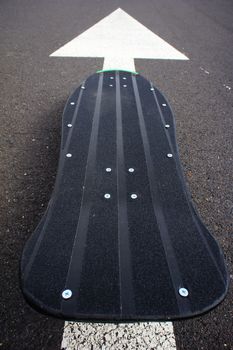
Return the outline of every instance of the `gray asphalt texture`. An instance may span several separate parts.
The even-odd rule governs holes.
[[[233,242],[232,238],[233,206],[232,166],[233,114],[233,3],[229,0],[155,0],[127,0],[123,1],[105,0],[86,1],[76,0],[42,0],[37,2],[30,0],[2,0],[0,6],[0,114],[1,118],[0,139],[0,243],[1,247],[0,262],[1,266],[0,279],[0,349],[60,349],[64,322],[41,315],[29,307],[22,297],[19,286],[19,260],[24,245],[45,210],[53,188],[58,160],[62,111],[69,94],[87,77],[102,67],[103,59],[77,58],[48,58],[50,54],[104,17],[120,7],[176,48],[188,56],[191,61],[170,61],[136,60],[136,70],[149,79],[167,96],[176,116],[178,142],[184,171],[195,204],[202,219],[223,248],[232,282],[233,270]],[[217,308],[203,316],[187,320],[174,322],[177,349],[233,349],[233,319],[232,302],[233,290],[232,284],[225,300]]]

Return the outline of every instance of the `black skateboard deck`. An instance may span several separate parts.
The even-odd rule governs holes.
[[[93,74],[68,99],[63,115],[62,136],[59,166],[54,190],[46,212],[24,249],[21,262],[21,284],[23,292],[30,304],[44,312],[69,320],[114,321],[164,320],[188,317],[203,313],[217,305],[225,297],[228,286],[228,276],[222,252],[216,241],[204,225],[196,212],[185,184],[179,159],[173,115],[166,99],[151,83],[139,75],[121,71],[110,71]]]

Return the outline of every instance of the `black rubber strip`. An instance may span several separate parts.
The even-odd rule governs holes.
[[[65,156],[68,151],[70,143],[73,130],[73,128],[71,128],[68,135],[63,152],[62,150],[60,154],[59,165],[59,169],[58,173],[54,187],[53,193],[49,202],[47,212],[46,219],[44,223],[43,227],[37,241],[35,245],[29,261],[24,271],[24,280],[26,281],[28,275],[31,269],[33,263],[40,247],[41,242],[42,242],[47,224],[48,223],[51,216],[58,191],[58,190],[63,173],[63,169],[65,161]],[[76,121],[81,101],[82,97],[83,91],[81,88],[79,94],[76,104],[76,108],[75,108],[71,124],[74,125]],[[85,86],[85,82],[84,81],[83,86]],[[68,100],[67,104],[70,101]],[[66,107],[65,105],[65,109],[66,111]]]
[[[118,247],[119,251],[119,260],[120,282],[120,296],[121,314],[127,315],[131,315],[135,313],[135,305],[133,289],[132,282],[132,276],[131,259],[129,239],[128,217],[127,208],[127,198],[126,183],[125,172],[124,149],[123,141],[122,118],[122,111],[121,100],[120,83],[119,72],[116,72],[116,128],[117,136],[116,134],[117,146],[117,180],[118,202],[118,239],[119,243]]]
[[[178,307],[181,314],[186,314],[190,313],[190,303],[188,299],[179,295],[179,288],[185,287],[181,275],[177,261],[171,241],[169,235],[167,227],[159,200],[159,197],[157,191],[157,186],[154,180],[156,178],[154,173],[153,164],[147,132],[138,89],[136,77],[132,75],[132,80],[136,104],[138,115],[141,134],[144,150],[147,167],[148,176],[150,187],[151,196],[153,205],[155,217],[157,221],[164,250],[168,267],[173,285],[174,291],[176,298]]]
[[[98,138],[100,114],[103,83],[103,74],[101,73],[99,77],[98,87],[96,100],[89,146],[87,160],[83,192],[78,222],[71,255],[68,273],[64,289],[71,289],[73,296],[70,300],[63,300],[61,305],[62,311],[66,314],[72,313],[75,308],[76,310],[76,304],[78,300],[78,294],[80,283],[87,236],[90,210],[92,205],[91,198],[92,186],[93,188],[94,175],[96,164],[97,142]]]
[[[208,243],[199,224],[198,219],[198,215],[196,214],[192,205],[191,198],[188,193],[189,192],[185,191],[185,196],[190,212],[191,215],[199,233],[208,252],[210,257],[211,257],[212,261],[216,268],[219,273],[220,277],[226,286],[226,282],[224,277],[217,263],[216,259],[215,259]],[[160,107],[156,93],[153,90],[153,94],[156,106],[159,112],[162,124],[165,125],[163,114]],[[174,156],[175,157],[179,157],[178,154],[179,154],[177,151],[177,155],[174,151],[174,147],[169,136],[169,129],[164,128],[164,131],[166,135],[170,149],[171,149]],[[175,162],[176,166],[177,173],[184,188],[185,188],[185,181],[183,173],[180,169],[177,162]],[[153,87],[152,83],[150,87]]]

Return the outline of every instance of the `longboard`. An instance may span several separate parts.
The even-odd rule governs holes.
[[[69,97],[63,114],[61,147],[58,171],[54,190],[45,214],[24,248],[21,261],[21,285],[23,293],[30,304],[42,312],[69,320],[114,321],[170,320],[194,316],[206,312],[221,302],[227,293],[229,279],[221,249],[196,212],[185,184],[176,143],[174,118],[170,106],[162,93],[147,80],[138,74],[121,71],[107,71],[93,74]]]

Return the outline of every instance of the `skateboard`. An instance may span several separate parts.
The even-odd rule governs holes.
[[[63,113],[61,146],[59,164],[54,190],[46,211],[40,222],[26,244],[21,259],[20,275],[22,292],[29,303],[41,312],[68,320],[117,322],[169,320],[195,316],[210,310],[223,300],[227,292],[229,279],[221,248],[205,226],[194,207],[182,172],[176,139],[174,118],[168,102],[160,91],[150,82],[138,74],[124,71],[102,71],[91,76],[69,97]]]

